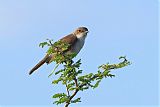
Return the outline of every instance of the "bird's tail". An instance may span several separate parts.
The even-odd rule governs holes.
[[[36,70],[40,67],[46,62],[47,62],[47,61],[49,57],[49,55],[46,55],[41,61],[30,70],[29,75],[30,75]]]

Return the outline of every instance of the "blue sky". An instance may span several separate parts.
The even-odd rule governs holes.
[[[45,55],[47,48],[42,49],[38,47],[39,43],[44,41],[48,38],[54,39],[55,41],[68,34],[76,28],[80,26],[86,26],[90,31],[86,40],[85,46],[75,59],[76,60],[82,58],[82,65],[81,69],[83,69],[85,73],[96,72],[99,65],[109,62],[112,63],[118,63],[118,57],[121,56],[126,55],[129,60],[132,61],[132,65],[112,72],[117,76],[111,79],[109,78],[103,80],[98,88],[94,90],[90,89],[77,95],[82,97],[82,103],[77,104],[80,106],[130,106],[154,106],[158,105],[158,25],[158,1],[154,0],[99,0],[95,1],[91,0],[31,0],[0,0],[0,47],[1,51],[0,56],[1,61],[0,66],[1,66],[0,75],[0,105],[5,106],[18,106],[23,105],[27,106],[32,105],[52,106],[53,99],[51,97],[55,92],[63,91],[63,87],[56,87],[51,84],[52,78],[48,78],[48,76],[55,65],[54,63],[50,65],[45,65],[38,70],[37,72],[30,76],[28,74],[29,70]]]

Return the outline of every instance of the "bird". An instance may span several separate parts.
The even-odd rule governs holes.
[[[80,51],[84,45],[85,41],[86,38],[89,31],[88,28],[84,27],[79,27],[77,28],[73,31],[73,32],[68,35],[65,36],[59,40],[59,41],[69,44],[69,48],[66,50],[65,54],[68,53],[75,53],[77,55]],[[38,62],[29,72],[29,76],[30,75],[34,72],[45,63],[50,64],[54,58],[54,54],[46,54],[43,59]]]

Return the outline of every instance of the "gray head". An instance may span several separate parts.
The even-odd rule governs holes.
[[[73,33],[76,35],[80,35],[78,36],[82,35],[80,36],[86,36],[89,31],[88,30],[86,27],[81,27],[77,28]]]

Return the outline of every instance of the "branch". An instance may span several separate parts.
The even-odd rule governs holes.
[[[67,95],[70,96],[70,94],[67,86],[68,86],[66,82],[66,87]]]
[[[78,90],[78,85],[76,77],[75,77],[74,81],[75,81],[76,88],[74,94],[73,92],[72,96],[70,96],[68,101],[66,103],[65,107],[68,107],[73,97],[78,93],[79,89]]]

